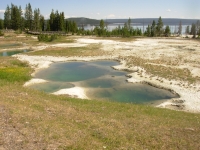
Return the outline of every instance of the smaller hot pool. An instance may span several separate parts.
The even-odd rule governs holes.
[[[29,52],[31,50],[17,50],[13,51],[8,51],[0,52],[0,56],[7,57],[7,56],[11,56],[16,54]]]

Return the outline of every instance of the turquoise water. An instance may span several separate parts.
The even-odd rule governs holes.
[[[104,62],[76,62],[60,63],[56,63],[50,66],[50,68],[43,70],[36,74],[36,75],[37,78],[41,78],[47,80],[53,81],[68,82],[74,82],[87,80],[104,76],[108,74],[111,76],[124,76],[128,73],[125,72],[113,70],[110,66],[117,65],[119,64],[116,62],[112,62],[106,61]]]
[[[146,84],[136,83],[130,83],[126,82],[127,77],[125,75],[128,73],[124,71],[118,71],[111,68],[111,66],[119,65],[119,63],[115,61],[95,61],[91,62],[76,62],[58,63],[52,64],[49,68],[42,70],[35,75],[36,78],[44,79],[49,81],[48,83],[38,84],[30,87],[40,90],[51,93],[59,90],[60,89],[70,88],[76,86],[84,88],[88,97],[92,99],[102,100],[106,100],[122,102],[131,103],[150,103],[154,101],[168,99],[178,97],[178,96],[166,90],[160,89],[150,86]]]
[[[10,56],[20,53],[25,53],[31,51],[29,50],[17,50],[15,51],[8,51],[0,52],[0,56],[7,57],[5,56]]]

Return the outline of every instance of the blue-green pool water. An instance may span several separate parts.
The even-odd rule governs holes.
[[[36,78],[44,79],[50,81],[47,83],[37,84],[30,87],[41,90],[49,93],[57,91],[60,89],[64,89],[78,86],[84,88],[87,96],[92,99],[107,100],[122,102],[135,103],[150,103],[154,101],[162,100],[167,99],[178,97],[178,95],[172,93],[166,90],[160,89],[150,86],[146,84],[136,83],[130,83],[126,82],[127,77],[126,76],[127,72],[123,71],[118,71],[111,68],[111,66],[119,65],[119,63],[115,61],[95,61],[91,62],[76,62],[58,63],[52,64],[49,68],[42,70],[35,75]]]
[[[16,54],[29,52],[31,50],[16,50],[14,51],[8,51],[0,52],[0,56],[5,56],[3,57],[15,55]]]

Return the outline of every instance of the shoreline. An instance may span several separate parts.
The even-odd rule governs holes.
[[[157,88],[165,89],[177,94],[181,97],[180,98],[170,99],[156,106],[156,107],[173,109],[176,110],[186,111],[188,112],[199,113],[200,109],[198,109],[194,107],[186,100],[185,100],[188,96],[187,92],[188,93],[190,93],[190,91],[184,90],[184,92],[181,92],[182,88],[175,87],[164,84],[159,83],[154,80],[149,80],[146,78],[139,77],[136,73],[137,73],[139,69],[137,71],[136,68],[137,66],[133,68],[129,68],[125,67],[125,61],[120,60],[115,57],[113,58],[109,58],[105,56],[91,57],[64,57],[44,56],[31,56],[19,54],[13,56],[22,61],[27,61],[34,70],[34,74],[33,72],[32,77],[37,72],[42,69],[48,68],[52,63],[60,62],[77,61],[85,61],[106,60],[112,60],[119,61],[121,65],[111,67],[117,70],[123,70],[132,72],[134,72],[127,75],[129,77],[126,82],[134,83],[138,82],[148,84]],[[72,97],[77,97],[83,99],[87,99],[89,98],[85,95],[84,88],[76,87],[72,88],[66,89],[62,89],[56,92],[52,93],[53,94],[58,95],[62,95],[62,94],[66,95],[70,95]],[[38,83],[49,82],[41,79],[34,79],[34,78],[29,81],[23,86],[27,86],[33,84]],[[200,93],[195,93],[199,94],[200,97]]]

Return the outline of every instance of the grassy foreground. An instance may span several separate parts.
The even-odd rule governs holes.
[[[4,57],[0,57],[0,110],[1,114],[0,123],[0,149],[75,149],[79,150],[84,149],[111,149],[109,150],[118,149],[199,149],[200,129],[200,114],[195,114],[156,108],[148,106],[140,105],[127,104],[111,102],[91,100],[85,100],[75,99],[64,96],[55,96],[23,87],[24,82],[30,79],[30,75],[32,71],[25,63],[22,63],[14,58]]]

